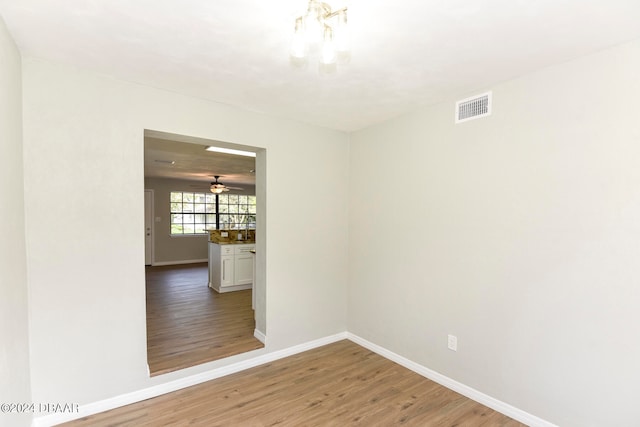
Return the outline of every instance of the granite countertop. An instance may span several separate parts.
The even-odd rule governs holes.
[[[223,245],[226,244],[255,244],[255,229],[233,229],[231,230],[209,230],[209,242]],[[240,235],[244,239],[237,240]]]
[[[210,241],[210,243],[221,244],[219,245],[234,244],[255,244],[255,241],[253,240],[234,240],[232,241]]]

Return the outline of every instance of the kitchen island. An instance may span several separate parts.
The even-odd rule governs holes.
[[[221,293],[241,290],[252,289],[254,273],[254,264],[253,255],[251,251],[255,249],[255,241],[251,240],[224,239],[211,233],[208,246],[209,281],[208,286],[218,292]]]

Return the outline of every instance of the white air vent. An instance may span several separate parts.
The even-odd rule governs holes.
[[[468,98],[456,102],[456,115],[455,122],[458,123],[462,122],[487,116],[491,114],[491,104],[492,92],[488,92],[483,94],[478,95]]]

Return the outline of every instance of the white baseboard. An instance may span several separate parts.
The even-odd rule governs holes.
[[[264,344],[266,345],[266,335],[260,331],[256,329],[254,329],[254,337]],[[345,337],[346,339],[346,336]]]
[[[284,349],[265,354],[246,360],[180,379],[100,401],[80,406],[78,413],[68,413],[52,414],[34,418],[32,422],[32,427],[48,427],[134,403],[175,391],[238,372],[345,339],[349,340],[407,368],[425,377],[465,396],[531,427],[558,427],[551,423],[483,393],[437,372],[425,367],[351,333],[343,332],[337,334]],[[255,329],[254,336],[262,342],[266,342],[266,335]]]
[[[153,261],[152,266],[159,266],[178,265],[209,262],[207,258],[204,259],[188,260],[174,261],[154,262]]]
[[[531,427],[558,427],[551,423],[483,393],[437,372],[425,367],[351,333],[347,333],[347,338],[355,343],[372,351],[394,362],[450,389],[473,400],[497,411]]]
[[[244,285],[236,285],[220,287],[217,287],[210,282],[209,282],[208,286],[213,289],[217,292],[220,293],[224,293],[245,290],[252,289],[253,285],[252,284]]]
[[[127,405],[192,386],[254,367],[338,341],[347,339],[347,332],[337,334],[284,349],[268,353],[249,359],[194,375],[107,399],[79,406],[79,411],[75,413],[57,413],[34,418],[32,422],[32,427],[48,427]]]

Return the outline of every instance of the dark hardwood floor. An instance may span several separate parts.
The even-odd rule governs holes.
[[[65,424],[67,426],[254,426],[395,426],[520,427],[524,425],[421,376],[349,341],[341,341],[264,365],[151,399]]]
[[[251,290],[224,293],[219,294],[208,287],[208,272],[206,263],[172,266],[146,267],[147,341],[147,354],[150,371],[153,376],[242,353],[264,347],[262,343],[254,337],[254,313],[251,307]]]

